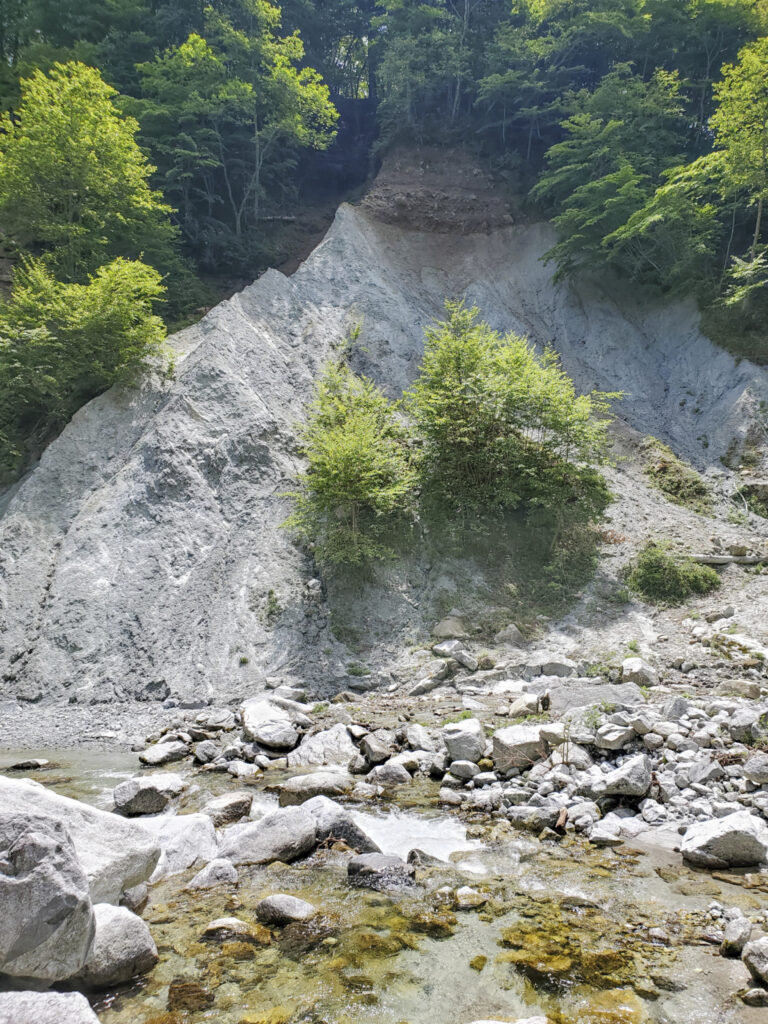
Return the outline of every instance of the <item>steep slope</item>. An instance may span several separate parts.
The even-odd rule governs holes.
[[[353,323],[363,324],[352,355],[353,364],[396,394],[412,380],[418,364],[423,326],[440,313],[444,297],[466,295],[496,328],[524,332],[539,344],[553,344],[579,386],[626,391],[618,413],[633,429],[661,436],[701,466],[713,465],[749,430],[753,411],[768,398],[768,373],[719,350],[699,333],[692,304],[655,305],[601,283],[556,284],[540,257],[553,239],[547,226],[508,226],[467,234],[414,230],[382,221],[372,210],[342,206],[327,237],[290,279],[273,270],[172,340],[179,353],[174,380],[147,379],[138,390],[112,390],[82,409],[30,474],[0,500],[0,697],[78,702],[174,697],[224,699],[254,690],[269,676],[300,677],[327,693],[345,684],[347,651],[330,630],[328,600],[311,582],[314,570],[279,527],[287,511],[284,496],[296,471],[295,429],[315,377]],[[421,628],[426,615],[404,577],[395,583],[396,603],[367,598],[361,605],[361,623],[381,635]],[[383,640],[377,667],[383,667],[392,651]]]

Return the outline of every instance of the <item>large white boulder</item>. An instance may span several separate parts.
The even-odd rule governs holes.
[[[527,768],[546,756],[546,745],[540,734],[540,727],[536,725],[526,725],[522,724],[507,727],[496,731],[493,737],[493,759],[497,770],[506,771],[512,768]]]
[[[63,980],[78,972],[85,963],[94,934],[94,917],[87,878],[77,858],[74,846],[63,823],[55,819],[34,815],[0,814],[0,974],[32,979],[44,986]]]
[[[298,748],[291,752],[288,756],[288,764],[289,768],[325,765],[331,765],[346,766],[357,751],[345,725],[338,723],[330,728],[304,738]]]
[[[0,1024],[99,1024],[98,1018],[91,1008],[85,996],[80,993],[36,992],[16,992],[0,993]]]
[[[690,826],[684,834],[680,848],[683,858],[694,865],[713,868],[756,866],[764,862],[768,854],[768,828],[763,821],[746,811],[739,811],[724,817],[696,823]]]
[[[314,797],[303,804],[303,808],[311,814],[315,822],[317,843],[340,840],[360,853],[377,853],[381,852],[378,846],[354,820],[353,816],[348,810],[326,796]]]
[[[246,738],[252,741],[256,740],[259,730],[268,723],[283,723],[290,727],[291,717],[287,710],[274,704],[267,698],[262,696],[249,699],[244,702],[239,709],[242,721],[243,731]]]
[[[301,806],[280,809],[255,822],[232,825],[222,831],[219,855],[235,864],[266,864],[277,860],[289,862],[309,853],[316,846],[316,831],[315,818]]]
[[[16,780],[0,777],[0,808],[9,813],[41,815],[64,823],[73,843],[77,857],[87,876],[92,903],[106,902],[117,903],[123,891],[146,881],[155,869],[160,856],[160,844],[144,825],[55,793],[38,783],[25,780]]]
[[[638,754],[602,777],[595,790],[604,795],[639,797],[645,796],[650,788],[652,779],[651,762],[645,754]]]
[[[150,878],[152,883],[181,872],[197,864],[207,863],[217,857],[218,847],[215,830],[211,819],[207,814],[197,813],[180,815],[164,815],[146,818],[143,823],[155,836],[160,845],[161,853],[158,863]]]
[[[621,677],[623,682],[634,683],[639,686],[655,686],[658,682],[658,674],[654,668],[642,658],[636,656],[623,659],[621,671]]]
[[[99,904],[95,906],[96,932],[86,963],[76,979],[78,983],[91,988],[103,988],[121,984],[152,969],[158,961],[158,952],[147,925],[140,917],[123,907],[118,907],[108,904]]]
[[[447,724],[442,728],[442,736],[449,754],[452,761],[463,760],[477,762],[484,756],[486,741],[485,733],[479,720],[475,718]]]
[[[329,797],[342,796],[348,793],[352,790],[354,783],[352,776],[348,772],[336,771],[319,771],[292,777],[279,785],[279,800],[280,806],[299,805],[312,798],[322,795]]]

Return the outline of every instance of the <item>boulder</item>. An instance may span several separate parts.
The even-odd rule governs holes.
[[[43,816],[1,813],[0,821],[0,974],[32,979],[45,986],[69,977],[81,969],[87,958],[95,926],[88,881],[77,857],[74,845],[63,823]]]
[[[334,797],[345,795],[352,790],[354,783],[352,776],[348,772],[334,771],[320,771],[304,775],[296,776],[279,785],[279,802],[281,807],[301,804],[308,800],[318,796]]]
[[[621,749],[635,739],[636,735],[631,726],[624,726],[612,723],[606,723],[599,728],[595,736],[594,745],[601,749],[613,750],[617,750]]]
[[[124,907],[118,907],[108,904],[97,904],[94,908],[96,923],[96,933],[86,963],[77,976],[77,982],[90,988],[102,988],[116,986],[151,970],[158,961],[157,949],[147,925],[143,920]]]
[[[615,796],[641,797],[647,794],[651,784],[652,771],[650,759],[644,754],[638,754],[604,776],[596,788],[604,795]]]
[[[468,760],[476,763],[484,756],[486,745],[486,736],[482,725],[479,720],[473,718],[447,724],[442,728],[442,736],[448,751],[451,760]]]
[[[251,739],[266,748],[281,751],[292,751],[299,741],[299,733],[288,721],[268,721],[259,725],[249,733]]]
[[[760,734],[760,713],[749,708],[739,708],[734,711],[726,725],[733,741],[749,744]]]
[[[160,813],[167,807],[173,797],[177,796],[182,792],[184,784],[180,775],[169,773],[159,773],[146,776],[138,776],[120,783],[113,791],[113,799],[116,812],[125,816],[134,816]]]
[[[209,739],[198,743],[193,748],[193,758],[196,764],[208,764],[215,760],[220,752],[216,742]]]
[[[378,765],[371,770],[366,777],[368,782],[373,785],[388,788],[411,783],[412,777],[404,766],[394,761],[390,761],[384,764]]]
[[[215,858],[196,874],[187,886],[187,889],[196,890],[214,888],[220,885],[234,884],[238,882],[239,875],[237,870],[230,860],[222,858]]]
[[[290,807],[273,812],[258,821],[233,825],[222,831],[219,855],[230,860],[235,864],[266,864],[277,860],[290,862],[309,853],[316,846],[316,829],[314,817],[303,807]]]
[[[344,724],[338,723],[330,728],[304,738],[299,747],[288,755],[288,764],[289,768],[302,767],[310,767],[318,765],[331,765],[346,766],[357,750]]]
[[[359,853],[377,853],[381,852],[378,846],[354,820],[351,813],[326,796],[316,796],[304,803],[302,807],[311,814],[315,822],[317,843],[322,843],[340,840]]]
[[[245,701],[240,708],[240,712],[243,730],[246,740],[255,741],[258,730],[267,723],[284,723],[291,724],[291,716],[287,710],[272,703],[269,699],[262,697],[256,697]]]
[[[473,761],[455,761],[450,764],[449,771],[452,776],[464,780],[470,780],[480,773],[480,768]]]
[[[350,880],[356,884],[378,888],[411,883],[415,872],[415,867],[398,857],[372,853],[358,856],[351,859],[347,866],[347,873]]]
[[[515,623],[511,623],[494,635],[494,642],[497,644],[507,644],[517,646],[522,646],[525,642],[524,635]]]
[[[149,747],[139,754],[139,759],[142,764],[150,766],[157,766],[182,760],[190,753],[188,745],[181,741],[160,742]]]
[[[12,812],[24,816],[39,815],[64,823],[88,880],[92,902],[118,902],[123,891],[148,880],[160,858],[160,844],[147,830],[144,821],[140,824],[111,813],[54,793],[38,783],[25,780],[11,780],[0,776],[0,807],[6,812]]]
[[[434,751],[436,746],[430,733],[425,727],[416,723],[408,725],[404,731],[404,737],[405,745],[411,750],[419,750]]]
[[[720,818],[695,823],[686,830],[680,848],[683,858],[694,865],[711,868],[756,866],[764,862],[768,853],[768,827],[758,818],[746,811],[739,811]]]
[[[654,686],[658,684],[658,674],[654,668],[643,659],[639,657],[628,657],[622,662],[621,673],[621,678],[623,682],[633,683],[639,686]]]
[[[374,733],[368,733],[362,739],[360,743],[360,751],[371,765],[376,765],[387,761],[393,752],[392,746],[382,738]]]
[[[464,645],[460,640],[454,639],[446,640],[440,643],[433,645],[432,651],[437,657],[444,658],[451,658],[464,649]]]
[[[460,617],[453,615],[448,615],[435,625],[432,631],[434,637],[440,640],[458,638],[465,638],[467,634],[465,625],[463,621]]]
[[[740,957],[751,936],[752,924],[746,916],[741,915],[728,921],[725,927],[723,938],[720,949],[721,954],[725,957]]]
[[[493,738],[493,759],[497,770],[506,771],[512,768],[526,768],[546,756],[546,745],[541,737],[539,727],[534,725],[514,725],[495,731]]]
[[[308,902],[287,894],[275,894],[261,900],[255,907],[255,913],[258,920],[265,925],[281,926],[295,922],[306,922],[312,919],[317,913],[316,908]]]
[[[0,1024],[100,1024],[98,1019],[85,996],[80,993],[29,992],[28,991],[0,993]]]
[[[252,806],[253,793],[243,790],[236,790],[211,799],[203,807],[201,812],[209,817],[216,828],[235,822],[249,814]]]
[[[757,752],[749,757],[747,761],[744,763],[742,771],[745,778],[757,785],[768,785],[768,753],[764,752]]]
[[[161,847],[161,855],[156,867],[149,880],[154,883],[162,879],[186,870],[198,863],[204,863],[217,857],[217,842],[213,823],[205,813],[190,814],[151,817],[144,820],[143,825],[153,833]]]
[[[768,936],[764,936],[746,944],[742,952],[742,959],[755,981],[768,987]]]

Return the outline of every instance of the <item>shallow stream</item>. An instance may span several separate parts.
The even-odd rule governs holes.
[[[726,881],[682,867],[678,854],[599,851],[576,839],[543,843],[486,816],[464,817],[435,810],[436,789],[428,782],[404,789],[401,801],[351,805],[358,822],[385,852],[405,856],[414,847],[444,862],[418,869],[416,884],[382,892],[350,887],[345,871],[350,851],[333,847],[292,865],[240,868],[240,884],[203,892],[184,891],[197,867],[153,886],[144,915],[157,944],[161,960],[151,974],[120,990],[92,996],[101,1024],[439,1024],[464,1024],[479,1020],[512,1020],[545,1013],[556,1024],[764,1024],[764,1010],[746,1008],[733,994],[745,981],[741,963],[723,960],[706,937],[714,929],[705,912],[711,899],[748,910],[767,906],[768,892],[749,877]],[[109,809],[114,785],[137,771],[135,754],[76,751],[35,751],[53,764],[33,777],[63,793]],[[261,898],[279,891],[307,899],[320,910],[313,922],[268,930],[257,923],[253,909]],[[180,812],[196,811],[211,795],[245,786],[224,774],[184,772],[191,783]],[[205,940],[201,936],[209,921],[233,915],[253,926],[249,939]],[[254,819],[276,807],[270,774],[254,784]],[[469,910],[456,909],[455,891],[466,885],[479,892],[482,905]],[[9,753],[0,759],[0,769],[22,756]]]

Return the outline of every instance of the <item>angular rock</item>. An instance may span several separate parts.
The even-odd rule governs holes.
[[[758,752],[750,756],[744,764],[742,769],[744,777],[756,785],[768,785],[768,753],[764,752]]]
[[[119,905],[126,908],[136,914],[141,915],[148,902],[149,892],[146,882],[140,884],[124,891],[121,895]]]
[[[138,776],[120,783],[113,791],[113,799],[116,812],[126,816],[134,816],[160,813],[165,809],[173,798],[182,792],[184,784],[182,779],[178,774],[164,773],[150,775]]]
[[[404,731],[404,738],[406,746],[411,750],[420,750],[431,751],[435,750],[436,745],[432,738],[432,734],[424,726],[414,723],[407,726]]]
[[[79,993],[29,992],[16,992],[0,993],[0,1024],[99,1024],[98,1018],[91,1008],[85,996]]]
[[[636,735],[633,729],[629,726],[623,726],[611,723],[606,723],[598,729],[595,738],[594,743],[598,748],[610,750],[618,750],[623,748],[635,739]]]
[[[398,857],[381,854],[365,854],[353,858],[348,862],[347,873],[350,880],[357,884],[377,888],[410,883],[415,873],[415,867]]]
[[[149,880],[152,883],[183,871],[199,863],[210,861],[217,856],[217,842],[213,823],[205,813],[150,817],[143,820],[142,825],[153,833],[160,845],[161,855],[156,867]]]
[[[520,629],[514,623],[510,623],[494,636],[494,642],[498,644],[508,644],[516,646],[523,646],[525,642],[524,636]]]
[[[254,794],[245,790],[232,791],[212,799],[205,804],[201,812],[210,818],[214,827],[218,828],[237,821],[250,813]]]
[[[768,987],[768,935],[747,943],[742,952],[742,959],[755,981]]]
[[[305,736],[300,745],[288,755],[288,764],[289,768],[302,767],[310,767],[320,765],[329,765],[346,766],[357,750],[344,724],[338,723],[330,728],[310,736]]]
[[[683,858],[694,865],[713,868],[756,866],[764,862],[768,853],[768,827],[758,818],[746,811],[740,811],[721,818],[695,823],[686,830],[680,848]]]
[[[215,760],[219,753],[219,749],[216,743],[212,740],[205,740],[196,744],[193,748],[193,758],[196,764],[208,764]]]
[[[267,723],[291,723],[291,717],[288,711],[264,697],[255,697],[244,702],[239,709],[241,718],[244,736],[247,740],[254,741],[258,730]]]
[[[116,907],[109,904],[97,904],[94,908],[96,923],[96,933],[86,963],[77,976],[77,982],[91,988],[102,988],[116,986],[151,970],[158,961],[158,953],[147,924],[139,917],[123,907]]]
[[[65,979],[78,972],[86,961],[94,933],[95,923],[88,882],[68,832],[61,822],[43,816],[0,813],[0,974],[32,979],[43,986]]]
[[[22,780],[18,781],[0,777],[0,809],[26,817],[33,814],[63,822],[72,840],[77,857],[87,876],[92,902],[118,902],[123,891],[148,880],[160,857],[160,844],[147,830],[144,822],[138,823],[54,793],[38,783]]]
[[[235,864],[266,864],[278,860],[290,862],[309,853],[316,846],[316,827],[314,817],[303,807],[290,807],[273,812],[258,821],[232,825],[222,831],[219,856],[230,860]]]
[[[631,657],[626,659],[622,662],[621,673],[621,677],[623,682],[633,683],[639,686],[654,686],[658,684],[658,674],[654,668],[643,659],[639,657]]]
[[[354,785],[354,781],[350,773],[338,771],[319,771],[304,775],[296,776],[287,780],[279,785],[279,802],[281,807],[297,805],[318,796],[337,797],[350,793]]]
[[[258,920],[267,925],[281,926],[295,922],[307,922],[317,915],[317,910],[313,905],[306,901],[287,894],[275,894],[261,900],[255,907],[255,913]]]
[[[364,756],[371,765],[376,765],[387,761],[392,754],[392,748],[390,744],[385,742],[375,734],[370,733],[362,738],[360,745],[360,750]]]
[[[451,760],[468,760],[476,763],[484,756],[486,745],[486,739],[483,727],[479,720],[473,718],[445,725],[442,730],[442,737],[448,751]]]
[[[189,744],[177,740],[166,742],[160,742],[147,748],[139,754],[140,763],[150,766],[161,766],[165,764],[182,760],[190,754]]]
[[[351,813],[326,796],[316,796],[303,804],[303,808],[311,814],[315,822],[317,843],[322,843],[340,840],[359,853],[381,853],[379,847],[354,820]]]
[[[230,861],[223,858],[216,858],[210,862],[196,874],[187,886],[187,889],[196,890],[214,888],[219,886],[237,883],[239,877],[237,869]]]
[[[750,920],[744,916],[739,916],[727,922],[725,927],[723,940],[720,949],[721,955],[725,957],[740,957],[751,936],[752,924]]]
[[[400,764],[390,761],[384,764],[378,765],[370,771],[366,777],[369,783],[386,788],[412,783],[412,778],[408,771]]]
[[[604,776],[602,780],[601,792],[605,795],[637,797],[645,796],[650,788],[652,771],[649,758],[644,754],[638,754]]]
[[[459,640],[453,639],[451,640],[446,640],[433,646],[432,651],[437,657],[446,658],[454,657],[456,653],[464,649],[464,644]]]
[[[260,745],[269,749],[281,751],[292,751],[299,741],[299,733],[288,721],[268,721],[259,725],[249,733],[249,737]]]
[[[493,738],[493,758],[496,769],[505,772],[512,768],[527,768],[546,756],[546,744],[541,738],[539,726],[534,725],[514,725],[495,731]]]

